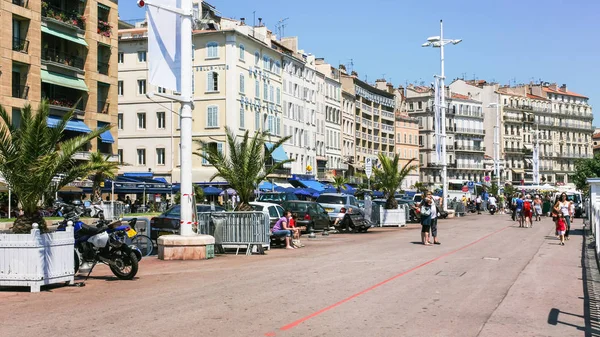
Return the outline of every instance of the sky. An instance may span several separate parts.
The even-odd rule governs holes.
[[[439,35],[439,21],[444,20],[444,38],[464,40],[459,44],[445,47],[445,63],[447,83],[457,78],[480,79],[506,84],[537,82],[542,81],[567,85],[569,90],[588,96],[593,107],[600,99],[600,86],[594,85],[595,78],[600,77],[598,34],[600,25],[597,15],[600,11],[600,0],[548,0],[544,1],[522,0],[483,1],[479,0],[431,1],[375,0],[368,1],[342,0],[267,1],[263,0],[210,0],[210,4],[216,7],[222,16],[239,19],[245,17],[247,24],[260,17],[268,28],[277,34],[276,22],[285,19],[285,36],[299,36],[299,49],[323,58],[332,65],[350,65],[359,74],[359,78],[372,83],[379,78],[385,78],[396,86],[411,83],[428,85],[440,71],[439,49],[421,47],[428,37]],[[144,18],[144,10],[137,7],[136,0],[120,0],[119,15],[124,20]],[[594,113],[594,125],[600,125],[600,107]]]

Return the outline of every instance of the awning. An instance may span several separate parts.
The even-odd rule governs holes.
[[[154,180],[168,184],[168,181],[163,177],[156,177],[158,178],[154,178]]]
[[[110,7],[107,6],[103,4],[99,3],[98,4],[98,8],[100,8],[107,11],[110,11]]]
[[[525,157],[525,161],[530,164],[534,164],[533,163],[532,159],[526,158]]]
[[[65,129],[71,131],[85,133],[89,133],[92,131],[91,130],[83,121],[79,120],[69,120],[66,125]],[[62,118],[57,116],[48,116],[47,121],[47,125],[52,128],[56,127],[62,120]]]
[[[277,185],[266,181],[264,182],[263,182],[258,186],[260,190],[270,190],[274,189]]]
[[[311,188],[315,190],[320,192],[324,190],[325,190],[325,186],[319,182],[314,180],[298,180],[299,183],[303,185],[307,188]]]
[[[125,177],[134,177],[147,178],[151,178],[153,177],[153,173],[151,172],[127,172],[123,173],[124,178]]]
[[[524,144],[524,147],[528,150],[533,150],[533,145],[528,144]]]
[[[41,26],[41,31],[48,34],[67,40],[87,47],[88,45],[86,41],[82,38],[81,38],[67,34],[61,32],[45,26]]]
[[[279,187],[286,188],[294,188],[294,186],[292,184],[286,183],[277,182],[275,185]]]
[[[281,162],[289,159],[282,145],[277,148],[273,151],[271,155],[272,159],[276,162]],[[273,148],[274,144],[270,143],[266,142],[268,143],[265,143],[266,147],[270,150]]]
[[[513,173],[518,174],[523,174],[525,172],[524,169],[518,169],[512,168],[514,169],[511,169]]]
[[[83,91],[89,91],[86,85],[84,80],[74,77],[68,76],[54,72],[52,72],[42,69],[41,74],[42,82],[56,85]]]
[[[220,189],[215,187],[209,186],[207,187],[203,188],[204,194],[207,196],[217,196],[224,191]]]
[[[109,129],[100,135],[100,140],[102,143],[113,144],[115,141]],[[101,127],[108,125],[108,123],[98,122],[98,126]]]

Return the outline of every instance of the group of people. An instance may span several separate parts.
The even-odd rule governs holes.
[[[552,216],[554,221],[556,225],[556,235],[561,240],[560,244],[564,246],[565,240],[569,240],[569,234],[572,221],[574,216],[575,210],[573,201],[568,201],[566,193],[561,193],[559,200],[555,204],[552,210]]]
[[[423,245],[433,245],[431,244],[439,245],[441,244],[439,240],[438,241],[437,223],[439,216],[439,211],[431,192],[427,192],[425,197],[421,203],[421,223],[422,227],[421,234],[421,240]]]
[[[528,194],[526,195],[522,193],[516,193],[511,200],[512,220],[519,223],[519,227],[529,228],[533,228],[533,219],[535,216],[535,221],[541,221],[542,211],[542,200],[540,195],[536,195],[534,199]]]
[[[304,244],[300,243],[300,238],[301,232],[306,229],[302,227],[297,227],[295,223],[297,218],[297,214],[292,212],[286,209],[283,216],[275,224],[271,230],[272,235],[276,237],[284,237],[285,241],[286,249],[294,249],[304,247]]]

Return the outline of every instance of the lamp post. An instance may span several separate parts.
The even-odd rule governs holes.
[[[496,123],[494,127],[494,167],[497,180],[498,189],[500,189],[500,148],[499,146],[500,136],[499,132],[500,128],[500,97],[498,97],[498,103],[491,103],[487,106],[491,108],[496,107]]]
[[[442,168],[442,173],[443,209],[447,211],[447,199],[448,197],[447,192],[448,188],[447,183],[447,169],[446,146],[446,117],[445,94],[445,80],[444,57],[444,46],[451,43],[455,45],[461,42],[461,39],[443,39],[443,21],[440,19],[440,36],[429,37],[422,47],[429,47],[440,48],[441,73],[439,77],[439,86],[435,86],[436,96],[440,93],[440,105],[439,103],[441,125],[438,126],[440,130],[441,140]],[[441,89],[441,93],[437,92]]]

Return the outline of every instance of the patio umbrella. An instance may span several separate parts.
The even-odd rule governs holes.
[[[303,189],[299,189],[294,192],[297,195],[307,196],[311,196],[311,193]]]
[[[234,189],[230,188],[228,188],[228,189],[221,192],[220,195],[224,195],[226,194],[231,196],[232,195],[237,195],[237,193]]]
[[[80,188],[75,186],[71,186],[68,185],[64,186],[59,190],[59,192],[70,193],[81,193],[84,191]]]
[[[270,190],[278,188],[276,184],[273,184],[267,181],[265,181],[260,184],[259,185],[259,189],[262,190]]]
[[[373,196],[376,197],[383,197],[384,195],[384,193],[379,191],[373,191]]]
[[[316,192],[312,194],[311,197],[316,198],[317,198],[321,195],[317,192]]]
[[[220,189],[215,187],[210,186],[208,187],[203,188],[204,194],[207,196],[216,196],[221,194],[222,192],[223,194],[223,190]]]

